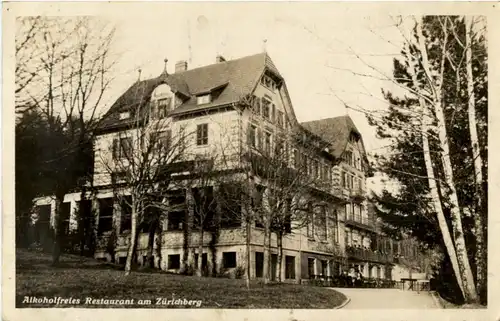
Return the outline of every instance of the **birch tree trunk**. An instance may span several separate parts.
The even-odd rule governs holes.
[[[137,235],[137,202],[134,195],[132,193],[132,203],[131,224],[130,243],[129,247],[127,257],[125,268],[125,275],[127,276],[129,275],[131,271],[133,258],[136,251]]]
[[[465,295],[464,289],[455,248],[442,208],[440,196],[438,190],[431,157],[428,136],[428,117],[426,113],[428,112],[424,98],[419,96],[419,102],[422,114],[422,126],[421,130],[422,134],[423,151],[429,186],[433,207],[437,217],[438,223],[443,239],[444,244],[448,254],[459,286],[463,295]],[[407,53],[407,59],[410,65],[410,72],[415,89],[418,88],[418,81],[415,72],[415,64],[413,59]],[[391,241],[391,252],[393,251]]]
[[[441,151],[441,160],[443,165],[444,179],[448,189],[448,194],[452,219],[453,233],[456,252],[460,270],[460,277],[462,278],[464,290],[464,300],[469,303],[477,302],[478,298],[473,276],[468,257],[464,235],[459,204],[453,176],[445,118],[442,105],[442,100],[441,85],[444,80],[442,76],[446,50],[446,37],[443,46],[443,51],[441,71],[440,84],[437,84],[431,81],[432,75],[430,68],[425,41],[422,30],[422,23],[418,21],[416,28],[419,40],[418,43],[420,52],[422,56],[422,65],[429,81],[430,86],[433,91],[433,105],[436,116],[438,134]]]
[[[475,225],[476,249],[475,257],[477,270],[476,274],[479,294],[483,293],[486,283],[486,269],[485,250],[484,246],[485,242],[483,213],[485,194],[483,186],[483,179],[482,168],[483,164],[480,152],[477,129],[474,87],[474,79],[472,71],[472,17],[465,15],[466,38],[465,36],[466,54],[467,92],[468,92],[468,117],[474,167],[475,187],[476,209],[474,217]]]

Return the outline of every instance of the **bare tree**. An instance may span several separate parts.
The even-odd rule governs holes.
[[[484,218],[486,198],[487,191],[485,190],[483,182],[483,169],[484,163],[481,155],[480,146],[477,129],[478,124],[476,114],[476,99],[474,91],[475,81],[473,71],[472,52],[474,32],[474,24],[473,17],[465,16],[465,55],[468,102],[468,113],[469,127],[472,151],[472,156],[474,164],[474,173],[476,193],[476,208],[474,217],[475,221],[476,247],[476,262],[478,290],[480,295],[485,292],[487,279],[486,274],[487,266],[486,253],[485,222]]]
[[[463,30],[463,17],[436,16],[432,17],[408,17],[395,19],[395,27],[400,30],[403,50],[401,59],[394,62],[395,74],[389,76],[377,66],[367,61],[363,55],[358,53],[349,46],[349,52],[369,71],[363,72],[333,67],[331,68],[361,77],[387,81],[403,90],[405,96],[399,100],[394,96],[383,92],[392,113],[374,112],[355,104],[348,104],[341,100],[346,107],[367,114],[372,123],[376,123],[380,137],[392,139],[389,147],[405,140],[397,136],[405,132],[422,138],[422,149],[425,161],[426,175],[416,175],[410,171],[398,173],[426,180],[430,188],[430,202],[433,208],[431,220],[437,221],[459,285],[467,302],[476,302],[478,298],[468,256],[470,250],[465,241],[462,220],[467,213],[473,213],[476,221],[476,229],[480,231],[476,239],[479,243],[480,247],[476,255],[481,255],[481,245],[485,240],[483,233],[485,224],[481,221],[482,217],[460,199],[465,193],[456,187],[465,184],[462,180],[470,180],[468,169],[453,164],[450,146],[456,132],[454,116],[460,112],[463,92],[468,92],[469,130],[480,126],[472,115],[477,114],[472,105],[480,100],[474,97],[475,85],[481,86],[484,81],[479,74],[473,80],[470,70],[466,73],[463,61],[467,62],[467,41],[463,40],[463,31],[471,30],[469,22]],[[476,150],[472,149],[471,163],[477,168],[482,167],[478,161],[479,149],[480,144],[475,133],[471,132],[471,145],[476,144]],[[452,229],[451,234],[443,213],[445,208],[450,211]],[[476,198],[484,198],[483,187],[476,184]],[[427,205],[424,200],[421,205],[424,212],[428,212]],[[457,92],[448,92],[453,81]],[[365,92],[361,94],[376,98],[371,92]],[[485,262],[484,258],[475,260],[479,265]],[[412,102],[417,102],[404,107],[403,102]],[[468,84],[467,91],[463,90],[463,83]],[[401,116],[391,118],[387,115],[397,114]],[[463,160],[469,162],[469,156],[465,155]],[[451,117],[445,112],[452,110]],[[462,74],[467,74],[464,82]],[[474,178],[478,175],[475,169]],[[383,37],[372,31],[377,36]]]
[[[205,231],[212,231],[216,228],[217,200],[215,193],[217,193],[217,186],[214,186],[216,181],[217,171],[216,165],[217,159],[217,155],[210,153],[205,154],[196,155],[195,159],[194,168],[190,175],[188,187],[192,189],[192,202],[194,218],[193,217],[194,228],[197,229],[199,241],[198,248],[198,257],[196,269],[197,276],[203,276],[203,258],[204,239]]]
[[[253,144],[253,134],[250,134],[249,151],[245,156],[251,165],[253,173],[257,178],[260,188],[259,201],[254,209],[257,213],[256,222],[264,227],[264,281],[269,282],[269,270],[271,238],[272,233],[276,234],[278,252],[277,256],[278,282],[282,281],[283,236],[299,230],[313,222],[312,217],[316,208],[311,201],[315,199],[324,199],[331,190],[331,169],[333,165],[333,159],[327,161],[324,156],[323,151],[329,144],[321,140],[321,138],[303,129],[298,129],[294,134],[281,136],[277,133],[272,146],[268,137],[262,137],[257,144]],[[326,239],[327,219],[327,211],[322,211],[316,215],[324,222],[318,231],[325,231],[319,236]]]
[[[101,163],[111,181],[115,196],[129,211],[130,219],[130,232],[128,252],[125,268],[125,274],[129,276],[136,253],[139,224],[144,223],[152,225],[161,221],[161,217],[155,209],[162,210],[172,210],[167,201],[167,190],[171,188],[172,174],[177,171],[182,171],[183,162],[187,146],[186,134],[182,131],[173,135],[170,125],[172,120],[165,118],[157,118],[148,110],[149,104],[140,103],[138,108],[131,108],[127,110],[131,118],[128,129],[118,133],[113,141],[111,153],[101,153]],[[150,227],[149,233],[148,252],[151,258],[156,228]]]
[[[50,174],[56,201],[53,260],[54,265],[58,263],[60,252],[61,235],[60,208],[64,195],[76,185],[82,185],[81,178],[90,178],[89,167],[84,160],[88,154],[93,152],[88,148],[96,121],[96,113],[112,79],[111,75],[116,59],[111,51],[115,28],[100,20],[86,17],[70,18],[36,17],[19,18],[18,36],[16,40],[16,111],[21,112],[31,109],[36,109],[48,120],[50,132],[62,132],[67,142],[47,163],[48,168],[53,164]],[[61,159],[67,160],[67,166],[59,166]]]

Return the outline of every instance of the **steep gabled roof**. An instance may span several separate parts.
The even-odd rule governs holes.
[[[111,128],[123,125],[125,122],[119,120],[119,112],[127,109],[145,106],[155,88],[162,83],[166,83],[174,90],[186,98],[183,104],[172,111],[170,115],[174,115],[201,110],[205,110],[238,102],[243,97],[253,92],[263,72],[267,68],[281,78],[277,69],[266,52],[241,58],[213,64],[169,75],[163,74],[156,78],[140,81],[134,84],[118,98],[103,118],[100,128]],[[213,98],[212,102],[198,106],[196,96],[220,88],[221,92]]]
[[[339,158],[341,157],[345,150],[349,141],[351,133],[353,132],[362,137],[352,120],[349,116],[340,116],[336,117],[306,122],[302,122],[301,124],[304,128],[321,137],[327,142],[331,144],[332,148],[331,152],[334,157]],[[363,144],[363,154],[365,153]]]

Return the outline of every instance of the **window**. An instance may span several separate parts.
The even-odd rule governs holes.
[[[277,113],[277,117],[276,122],[277,120],[277,125],[282,128],[284,127],[284,121],[283,117],[284,115],[282,111],[278,110]]]
[[[130,117],[130,112],[128,111],[124,112],[121,112],[119,116],[119,119],[122,120],[129,119]]]
[[[240,187],[230,184],[222,184],[219,188],[219,194],[224,200],[220,203],[222,217],[221,218],[221,228],[232,228],[241,226],[241,211],[242,207],[241,202],[241,196],[244,192],[240,190]]]
[[[204,230],[207,231],[213,226],[216,209],[215,198],[214,193],[213,186],[206,186],[202,187],[192,188],[194,211],[193,226],[198,229],[202,223],[203,224]]]
[[[353,153],[350,151],[346,151],[343,157],[343,158],[346,163],[352,166],[353,164]]]
[[[132,200],[130,196],[125,196],[120,202],[121,215],[120,228],[120,233],[124,233],[126,231],[130,231],[132,226],[131,223],[132,209],[131,204]]]
[[[111,181],[113,185],[121,183],[125,183],[127,180],[127,172],[125,171],[120,171],[116,172],[112,172],[111,175]]]
[[[111,198],[106,198],[98,200],[99,208],[98,235],[102,235],[104,233],[112,230],[113,224],[113,199]]]
[[[313,162],[313,170],[312,175],[313,173],[314,178],[318,178],[319,176],[319,164],[318,160],[314,159]]]
[[[252,107],[252,112],[257,115],[260,115],[261,111],[261,102],[260,98],[254,96],[253,98]]]
[[[281,138],[277,139],[276,140],[275,149],[277,157],[279,157],[283,160],[286,160],[285,148],[283,139],[279,139]]]
[[[295,257],[293,256],[285,256],[285,279],[295,279]]]
[[[179,269],[180,267],[180,254],[176,254],[172,255],[168,255],[168,269]]]
[[[176,211],[174,212],[169,212],[168,215],[168,223],[167,230],[171,231],[174,230],[182,230],[183,226],[184,216],[184,211]]]
[[[348,220],[352,220],[352,205],[351,203],[347,203],[345,206],[346,215],[346,219]]]
[[[211,102],[211,96],[210,94],[206,94],[206,95],[197,96],[197,103],[198,105],[207,104]]]
[[[332,230],[333,234],[333,241],[336,243],[340,242],[339,241],[339,235],[338,218],[338,214],[337,210],[334,210],[333,215],[333,226]]]
[[[236,257],[236,252],[223,252],[223,268],[234,268],[237,266]]]
[[[120,138],[115,138],[113,141],[113,158],[115,159],[119,159],[132,156],[131,155],[132,147],[132,138],[130,137],[124,137]]]
[[[201,125],[197,125],[197,145],[199,146],[208,144],[208,124],[199,124]]]
[[[276,113],[276,109],[275,104],[272,104],[271,107],[271,121],[274,122],[275,122]]]
[[[171,98],[162,98],[164,99],[159,99],[157,103],[157,118],[160,119],[165,118],[167,115],[168,111],[170,111]]]
[[[326,260],[321,260],[321,275],[323,276],[327,276],[328,266],[328,261]]]
[[[345,243],[349,246],[353,245],[352,244],[352,231],[350,229],[346,228],[345,233]]]
[[[257,127],[253,125],[249,125],[248,138],[248,144],[252,147],[256,148],[257,146]]]
[[[263,253],[264,252],[255,252],[255,277],[260,278],[258,277],[263,277],[264,256]]]
[[[169,203],[172,207],[177,209],[174,211],[168,211],[168,219],[167,230],[182,230],[185,214],[185,209],[183,205],[185,204],[185,195],[184,190],[176,190],[178,191],[173,191],[174,195],[170,195],[168,199]]]
[[[322,205],[318,207],[318,216],[317,225],[318,229],[317,233],[320,240],[325,241],[327,238],[327,210],[325,205]]]
[[[160,150],[167,152],[171,146],[172,132],[171,130],[167,130],[159,133],[157,143]]]
[[[269,155],[271,154],[271,134],[272,133],[266,132],[264,134],[264,144],[263,148],[265,153]]]
[[[268,99],[264,97],[262,99],[262,106],[261,104],[262,111],[262,115],[265,119],[269,120],[270,118],[271,101]]]
[[[315,275],[315,259],[313,258],[308,258],[308,273],[310,278],[313,278]]]
[[[312,204],[309,204],[308,206],[309,210],[308,217],[307,232],[307,236],[310,238],[314,238],[314,215],[313,211]]]

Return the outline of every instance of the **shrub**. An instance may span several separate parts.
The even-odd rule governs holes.
[[[245,267],[241,266],[237,266],[239,267],[235,268],[234,273],[236,279],[242,279],[245,275],[246,271]]]

